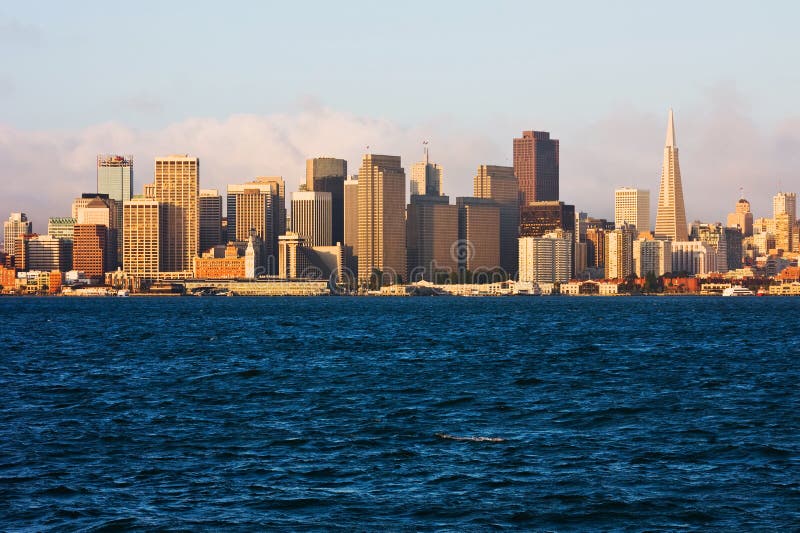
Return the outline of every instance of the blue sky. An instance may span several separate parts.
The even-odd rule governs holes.
[[[62,214],[71,199],[51,197],[30,208],[28,186],[61,176],[67,182],[52,192],[77,195],[93,185],[93,151],[133,152],[138,159],[136,190],[152,176],[152,156],[185,151],[199,156],[211,172],[203,186],[219,186],[263,173],[283,173],[290,185],[300,181],[302,158],[328,153],[348,158],[352,172],[358,165],[359,150],[369,143],[376,151],[401,155],[406,168],[419,156],[419,143],[427,137],[445,169],[445,189],[454,196],[470,194],[472,172],[479,163],[509,164],[512,138],[524,129],[547,129],[562,142],[562,198],[603,217],[611,214],[613,187],[630,185],[657,190],[667,108],[675,108],[689,218],[722,219],[743,185],[755,207],[767,208],[777,185],[761,192],[753,189],[779,180],[789,190],[798,190],[795,124],[800,90],[800,44],[795,27],[800,8],[789,2],[442,2],[161,2],[72,2],[8,3],[0,9],[0,180],[0,210],[37,210],[39,217]],[[237,138],[239,123],[230,117],[254,117],[264,122],[253,130],[287,145],[286,157],[274,146],[269,161],[256,157],[249,163],[225,161],[226,153],[215,153],[207,138]],[[772,160],[761,168],[754,153],[732,164],[730,148],[740,142],[755,147]],[[324,137],[310,144],[300,137],[314,132],[314,116],[332,133],[328,149]],[[40,176],[42,161],[25,162],[26,152],[50,162],[51,176]],[[716,204],[690,200],[724,188]],[[336,120],[342,120],[341,131],[355,136],[344,144],[337,134]],[[241,143],[259,149],[252,130]],[[197,134],[196,120],[205,121],[206,140]]]

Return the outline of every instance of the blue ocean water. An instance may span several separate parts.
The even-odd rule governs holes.
[[[330,530],[421,529],[666,530],[699,529],[759,530],[800,528],[800,379],[798,331],[799,298],[274,298],[186,298],[0,298],[0,529],[239,529]]]

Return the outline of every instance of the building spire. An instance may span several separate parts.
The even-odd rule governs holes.
[[[426,140],[424,141],[423,141],[424,161],[426,165],[429,164],[429,157],[428,144],[429,144],[427,140]]]
[[[673,111],[670,107],[669,113],[668,124],[666,136],[665,147],[676,147],[676,140],[674,122]]]

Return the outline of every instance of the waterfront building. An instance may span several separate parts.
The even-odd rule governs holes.
[[[292,193],[291,212],[291,223],[292,231],[303,237],[313,246],[332,246],[332,209],[333,201],[332,192],[306,191]]]
[[[155,158],[155,199],[162,207],[161,234],[159,256],[160,270],[164,272],[190,271],[199,248],[199,232],[198,209],[200,163],[198,158],[184,154]]]
[[[347,160],[328,157],[313,158],[306,161],[306,187],[308,191],[324,193],[331,193],[331,236],[330,243],[344,243],[344,186],[347,175]],[[296,227],[291,230],[297,231]]]
[[[538,131],[522,131],[522,138],[515,138],[513,142],[513,151],[514,173],[519,183],[519,199],[522,207],[528,205],[532,202],[555,201],[559,200],[559,141],[550,137],[550,132]]]
[[[459,270],[474,273],[481,271],[487,272],[500,268],[500,230],[501,220],[500,207],[491,199],[471,197],[459,197],[455,199],[458,212],[458,248],[456,252]]]
[[[4,237],[4,252],[11,257],[16,255],[15,245],[17,238],[21,235],[31,234],[33,230],[32,222],[28,220],[26,213],[16,212],[18,213],[11,213],[8,220],[4,221],[3,235]]]
[[[73,247],[73,269],[84,272],[86,276],[95,281],[102,281],[106,272],[110,270],[109,258],[115,255],[116,247],[109,242],[109,228],[102,224],[83,224],[79,223],[75,225]]]
[[[199,252],[202,253],[219,244],[223,244],[222,233],[222,218],[223,206],[222,197],[217,189],[200,189],[198,198],[199,240]]]
[[[407,253],[408,282],[415,282],[421,279],[435,282],[440,274],[449,274],[456,271],[458,267],[457,247],[458,243],[458,206],[449,204],[449,196],[433,195],[419,195],[413,194],[407,209],[406,233]]]
[[[519,237],[519,282],[543,283],[568,282],[571,274],[573,244],[571,234],[564,232],[552,232],[540,237]]]
[[[194,279],[241,279],[245,277],[245,259],[243,251],[233,244],[228,244],[225,248],[223,257],[215,257],[213,249],[203,253],[201,257],[195,258],[194,265]]]
[[[713,247],[706,243],[701,241],[674,241],[671,243],[672,267],[672,273],[677,275],[683,273],[691,276],[708,274],[717,271],[716,259],[717,255],[716,251]]]
[[[368,283],[379,271],[381,279],[379,284],[387,284],[406,279],[405,204],[405,173],[399,156],[367,154],[363,156],[358,175],[358,210],[359,230],[358,253],[358,278],[361,283]]]
[[[123,203],[123,263],[125,271],[132,277],[136,279],[155,279],[159,271],[160,263],[159,259],[161,228],[162,209],[156,200],[143,196],[137,196]]]
[[[633,242],[636,235],[636,230],[633,225],[623,224],[622,226],[610,232],[606,232],[605,239],[605,279],[625,279],[634,273],[633,262]]]
[[[348,256],[351,252],[351,248],[340,244],[332,246],[310,246],[308,240],[294,232],[290,232],[285,235],[279,237],[279,279],[311,279],[332,280],[341,282],[347,279],[345,267],[348,262]]]
[[[745,198],[740,198],[737,203],[733,213],[728,214],[727,221],[727,227],[738,227],[741,231],[744,238],[748,237],[753,235],[753,215],[750,209],[750,204]]]
[[[255,235],[259,237],[263,250],[259,252],[264,266],[269,274],[277,273],[278,236],[286,233],[287,219],[285,203],[285,183],[282,177],[257,177],[253,181],[238,185],[228,185],[227,198],[228,241],[244,242],[250,238],[251,230],[255,230]]]
[[[417,195],[436,196],[442,195],[442,190],[443,169],[441,165],[429,162],[429,151],[426,143],[424,149],[423,161],[412,164],[411,174],[410,189],[411,196]]]
[[[518,267],[519,207],[519,185],[513,167],[490,165],[480,165],[475,176],[473,196],[477,198],[483,198],[493,200],[500,210],[499,244],[500,248],[500,266],[511,278]]]
[[[625,187],[615,189],[615,226],[620,227],[625,223],[635,226],[638,232],[646,232],[650,231],[650,192],[647,190]]]
[[[643,238],[640,238],[632,242],[633,273],[639,278],[646,277],[648,273],[652,272],[656,277],[662,276],[672,271],[671,242],[667,241]]]
[[[682,184],[673,114],[671,109],[669,114],[663,161],[661,180],[658,203],[655,232],[655,239],[677,241],[686,241],[688,237]]]
[[[66,272],[72,268],[71,255],[71,243],[50,235],[34,235],[24,241],[27,248],[27,266],[27,270],[54,271]]]

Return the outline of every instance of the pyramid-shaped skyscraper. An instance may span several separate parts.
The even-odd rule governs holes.
[[[673,113],[670,108],[669,114],[659,195],[655,231],[655,239],[675,241],[688,241],[688,236],[685,209],[674,123]]]

